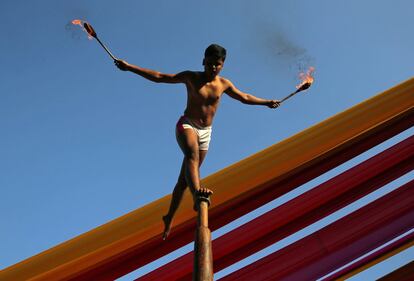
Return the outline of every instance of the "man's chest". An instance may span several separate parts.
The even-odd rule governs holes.
[[[223,88],[220,84],[216,83],[206,83],[208,84],[200,85],[193,89],[192,93],[190,93],[193,99],[194,99],[200,102],[208,104],[213,104],[218,102],[223,92]]]

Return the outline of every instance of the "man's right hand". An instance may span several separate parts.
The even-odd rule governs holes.
[[[129,65],[126,61],[118,59],[114,60],[115,65],[120,69],[120,70],[125,71],[129,70]]]
[[[267,106],[270,108],[276,108],[280,106],[281,105],[281,101],[277,100],[271,100],[269,101]]]

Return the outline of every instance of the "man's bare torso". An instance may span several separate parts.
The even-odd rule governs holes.
[[[189,118],[197,124],[203,127],[209,126],[212,124],[214,116],[219,105],[221,96],[228,86],[227,80],[224,78],[217,75],[210,81],[207,80],[202,72],[189,72],[189,76],[186,83],[187,93],[187,106],[184,112],[185,116]]]

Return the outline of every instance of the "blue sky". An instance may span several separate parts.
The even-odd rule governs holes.
[[[174,125],[185,108],[185,89],[183,85],[154,84],[130,73],[120,72],[96,42],[88,40],[80,30],[71,26],[70,21],[77,18],[89,21],[114,54],[134,64],[168,73],[190,70],[201,70],[204,48],[212,42],[226,46],[228,55],[222,74],[242,90],[264,98],[281,98],[294,91],[299,71],[311,65],[316,68],[314,84],[310,90],[293,98],[276,110],[255,106],[246,106],[224,95],[213,126],[213,140],[201,173],[205,176],[223,168],[412,77],[414,61],[414,44],[412,14],[414,4],[409,0],[381,1],[298,0],[284,1],[129,1],[39,1],[3,0],[0,4],[1,55],[0,82],[0,217],[2,224],[0,235],[0,268],[4,268],[133,210],[171,192],[179,171],[182,155],[175,142]],[[402,258],[405,263],[414,259],[414,253],[407,251]],[[394,142],[413,134],[411,129],[390,142]],[[405,182],[414,177],[412,173],[401,180]],[[361,279],[375,278],[372,272]],[[343,169],[352,166],[351,162],[344,165]],[[324,175],[321,182],[331,175]]]

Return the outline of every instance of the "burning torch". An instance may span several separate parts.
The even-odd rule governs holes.
[[[98,37],[95,31],[91,25],[88,22],[80,20],[73,20],[72,23],[73,24],[81,26],[87,33],[89,38],[95,38],[98,42],[104,49],[113,60],[115,61],[118,59],[114,57],[114,56],[109,50],[101,41]]]
[[[297,90],[280,100],[280,104],[281,103],[290,98],[298,93],[307,89],[311,86],[314,80],[312,73],[313,73],[315,69],[312,67],[310,67],[306,73],[301,73],[299,76],[301,80],[301,82],[297,87],[296,85]]]

